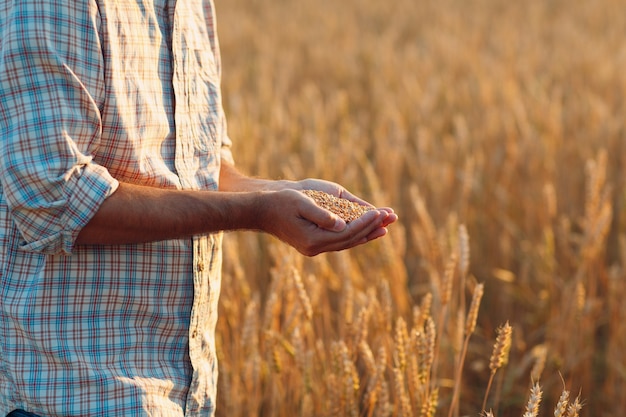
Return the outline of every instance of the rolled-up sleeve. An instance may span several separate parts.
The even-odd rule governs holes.
[[[228,135],[227,130],[227,125],[226,118],[222,115],[222,127],[221,142],[220,155],[221,159],[226,161],[234,165],[234,158],[232,152],[232,141]]]
[[[0,153],[0,176],[3,198],[10,210],[14,222],[24,239],[22,250],[46,253],[71,253],[76,237],[82,228],[93,216],[104,200],[114,192],[118,184],[105,168],[93,162],[92,156],[99,143],[102,127],[99,110],[104,96],[103,59],[98,40],[98,22],[97,9],[92,2],[71,2],[71,7],[52,5],[45,1],[26,0],[14,3],[0,20],[0,135],[2,139]]]

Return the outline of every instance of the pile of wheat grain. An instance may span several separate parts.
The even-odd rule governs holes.
[[[360,217],[365,213],[372,210],[374,208],[358,204],[346,199],[337,197],[327,193],[315,190],[304,190],[303,193],[311,198],[320,206],[339,216],[348,223]]]

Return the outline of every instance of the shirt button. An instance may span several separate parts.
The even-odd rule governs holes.
[[[192,333],[191,337],[193,338],[191,339],[195,339],[197,336],[197,332],[195,329]]]
[[[200,261],[201,262],[198,262],[197,266],[197,270],[200,272],[204,271],[204,262]]]

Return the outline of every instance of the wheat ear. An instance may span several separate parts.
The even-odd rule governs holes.
[[[582,405],[578,396],[574,401],[573,403],[568,406],[567,417],[579,417],[579,412],[582,408]]]
[[[539,406],[541,402],[542,396],[543,393],[539,384],[535,383],[531,389],[530,395],[526,406],[526,410],[522,417],[537,417],[539,412]]]
[[[489,367],[491,372],[484,398],[482,408],[483,412],[485,409],[487,400],[493,381],[495,375],[498,369],[502,367],[507,362],[511,344],[512,332],[512,328],[507,321],[504,325],[498,328],[496,340],[490,361]]]
[[[565,390],[563,390],[555,408],[554,413],[554,417],[565,417],[566,415],[568,405],[569,401],[569,395],[570,395],[569,391]]]

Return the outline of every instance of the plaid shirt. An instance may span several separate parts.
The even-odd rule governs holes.
[[[77,234],[121,181],[166,188],[216,190],[221,158],[231,158],[221,102],[219,46],[216,38],[213,0],[96,0],[74,1],[48,0],[0,1],[0,416],[18,407],[46,416],[211,416],[214,412],[217,371],[214,333],[220,284],[221,234],[144,244],[117,246],[73,246]]]

